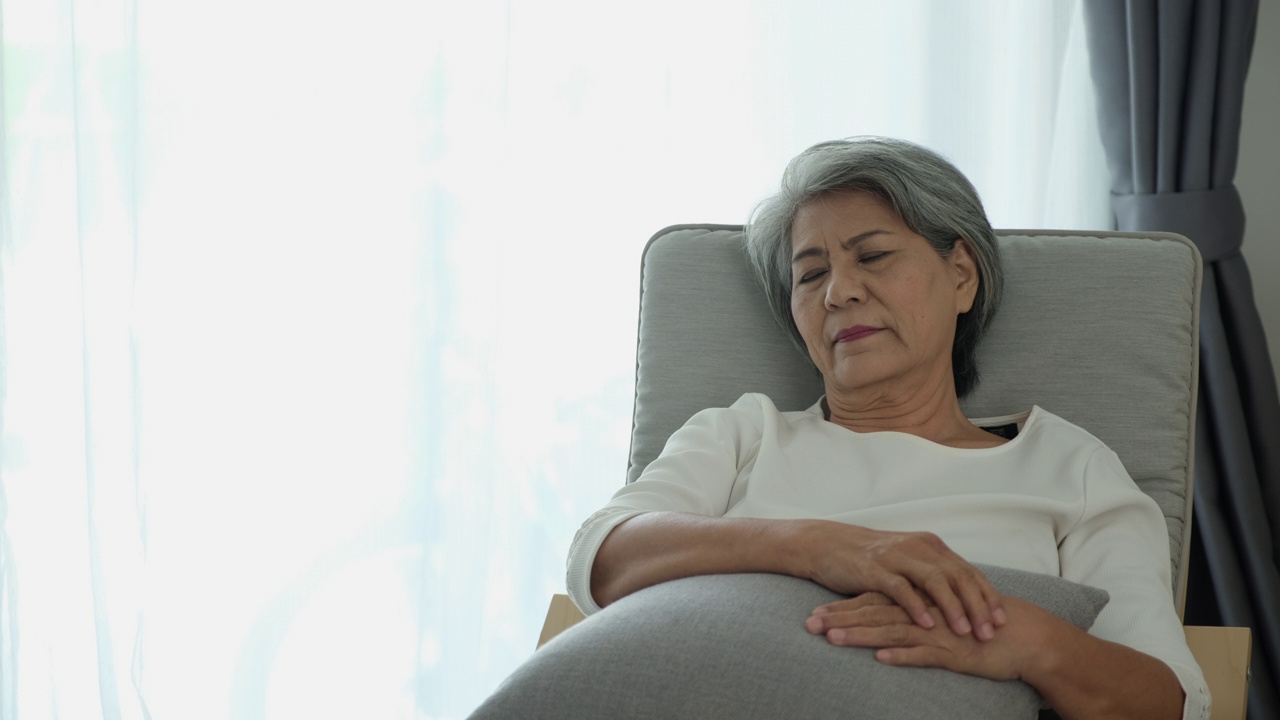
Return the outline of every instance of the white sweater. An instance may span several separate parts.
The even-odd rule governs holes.
[[[702,410],[671,436],[661,455],[581,526],[569,551],[567,586],[572,600],[588,615],[600,609],[590,595],[590,572],[600,544],[616,525],[636,514],[653,511],[681,511],[711,516],[832,520],[879,530],[932,532],[968,561],[1055,575],[1109,591],[1111,598],[1090,631],[1095,636],[1132,647],[1165,662],[1177,675],[1187,696],[1183,718],[1208,718],[1209,696],[1201,672],[1189,650],[1172,601],[1167,526],[1158,505],[1133,483],[1115,453],[1087,432],[1037,407],[1022,415],[978,421],[982,425],[1018,422],[1021,430],[1013,441],[988,449],[952,449],[910,434],[894,432],[857,433],[825,420],[820,404],[799,412],[779,412],[766,395],[747,394],[727,409]]]

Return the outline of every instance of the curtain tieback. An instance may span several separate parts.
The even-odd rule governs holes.
[[[1178,233],[1192,240],[1199,250],[1206,264],[1238,253],[1243,240],[1245,221],[1244,207],[1235,185],[1225,187],[1211,190],[1146,194],[1113,194],[1113,202],[1119,229],[1123,231],[1154,231]]]

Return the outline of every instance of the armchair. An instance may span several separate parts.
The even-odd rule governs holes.
[[[1193,244],[1180,236],[1164,233],[1013,231],[999,231],[1006,276],[1005,300],[978,354],[983,381],[961,404],[970,418],[1009,415],[1037,404],[1093,433],[1117,453],[1138,485],[1158,502],[1167,520],[1175,605],[1182,613],[1187,584],[1198,359],[1198,324],[1201,259]],[[628,482],[635,480],[680,425],[702,408],[731,405],[743,392],[764,392],[783,410],[804,409],[822,394],[821,379],[774,323],[742,251],[743,233],[738,226],[686,225],[664,229],[651,239],[643,255],[635,406]],[[1250,638],[1248,628],[1186,628],[1187,637],[1214,695],[1214,718],[1244,718]],[[583,617],[564,595],[553,598],[539,646]]]

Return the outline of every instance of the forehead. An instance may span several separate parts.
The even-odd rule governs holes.
[[[903,222],[888,204],[878,196],[870,192],[854,190],[824,194],[802,205],[797,212],[792,225],[791,240],[793,248],[798,249],[811,244],[820,244],[830,241],[839,242],[868,229],[898,230],[903,226]]]

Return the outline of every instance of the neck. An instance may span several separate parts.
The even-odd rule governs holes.
[[[954,389],[954,381],[949,370],[944,377],[934,378],[906,389],[877,387],[851,389],[835,387],[827,382],[825,399],[827,420],[858,433],[890,431],[909,433],[943,445],[971,446],[975,443],[982,444],[999,439],[975,426],[964,416]]]

